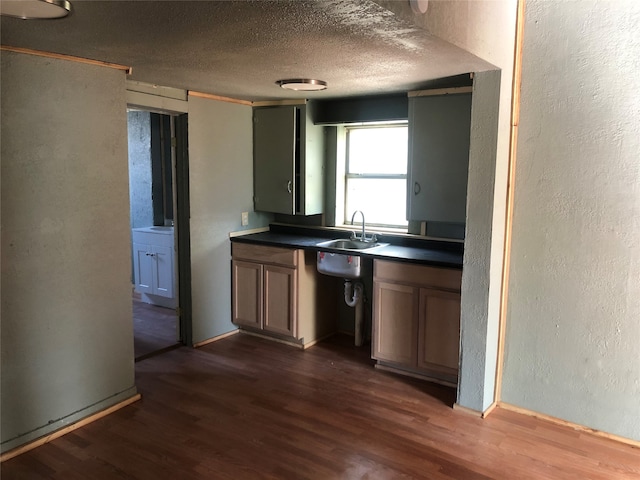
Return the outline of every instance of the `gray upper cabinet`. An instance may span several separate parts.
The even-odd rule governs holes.
[[[471,93],[453,94],[426,96],[416,96],[409,98],[409,163],[407,193],[407,220],[458,223],[466,223],[466,197],[468,173],[471,115]]]
[[[323,206],[324,142],[323,127],[314,125],[311,119],[311,105],[288,106],[258,107],[253,109],[254,167],[254,206],[256,211],[296,215],[310,215],[322,213]]]

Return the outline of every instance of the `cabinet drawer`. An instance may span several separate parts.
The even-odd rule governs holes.
[[[374,280],[396,281],[403,284],[414,285],[420,287],[431,287],[459,292],[461,288],[461,281],[462,271],[453,269],[442,268],[398,262],[394,262],[374,260]]]
[[[293,267],[297,267],[297,261],[296,250],[276,247],[238,243],[232,243],[232,255],[235,260],[242,259],[262,263],[272,264]]]

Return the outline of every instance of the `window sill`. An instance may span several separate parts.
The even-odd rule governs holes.
[[[366,225],[366,231],[367,235],[374,233],[379,234],[377,233],[400,234],[408,234],[408,228],[379,227],[374,225],[370,226]],[[347,224],[343,224],[341,225],[335,225],[335,228],[350,230],[356,233],[360,233],[362,230],[362,226]]]

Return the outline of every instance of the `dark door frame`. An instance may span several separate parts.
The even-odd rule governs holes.
[[[139,109],[169,117],[173,119],[173,137],[170,141],[175,149],[174,194],[175,198],[174,225],[176,229],[177,276],[178,282],[178,304],[176,310],[179,328],[179,342],[184,345],[193,347],[192,332],[191,264],[190,245],[189,159],[188,144],[188,114],[163,111],[152,107],[138,106]],[[154,192],[157,197],[162,198],[161,192]],[[159,129],[160,125],[154,125]],[[156,147],[160,147],[159,143]]]
[[[175,127],[176,169],[175,173],[176,199],[176,214],[178,269],[178,280],[179,300],[178,313],[180,328],[180,340],[185,346],[193,347],[192,332],[192,312],[191,279],[190,232],[189,169],[188,140],[188,113],[174,116]]]

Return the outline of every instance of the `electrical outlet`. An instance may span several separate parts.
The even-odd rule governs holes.
[[[249,224],[248,213],[249,212],[242,212],[241,217],[241,224],[242,226],[246,226]]]

